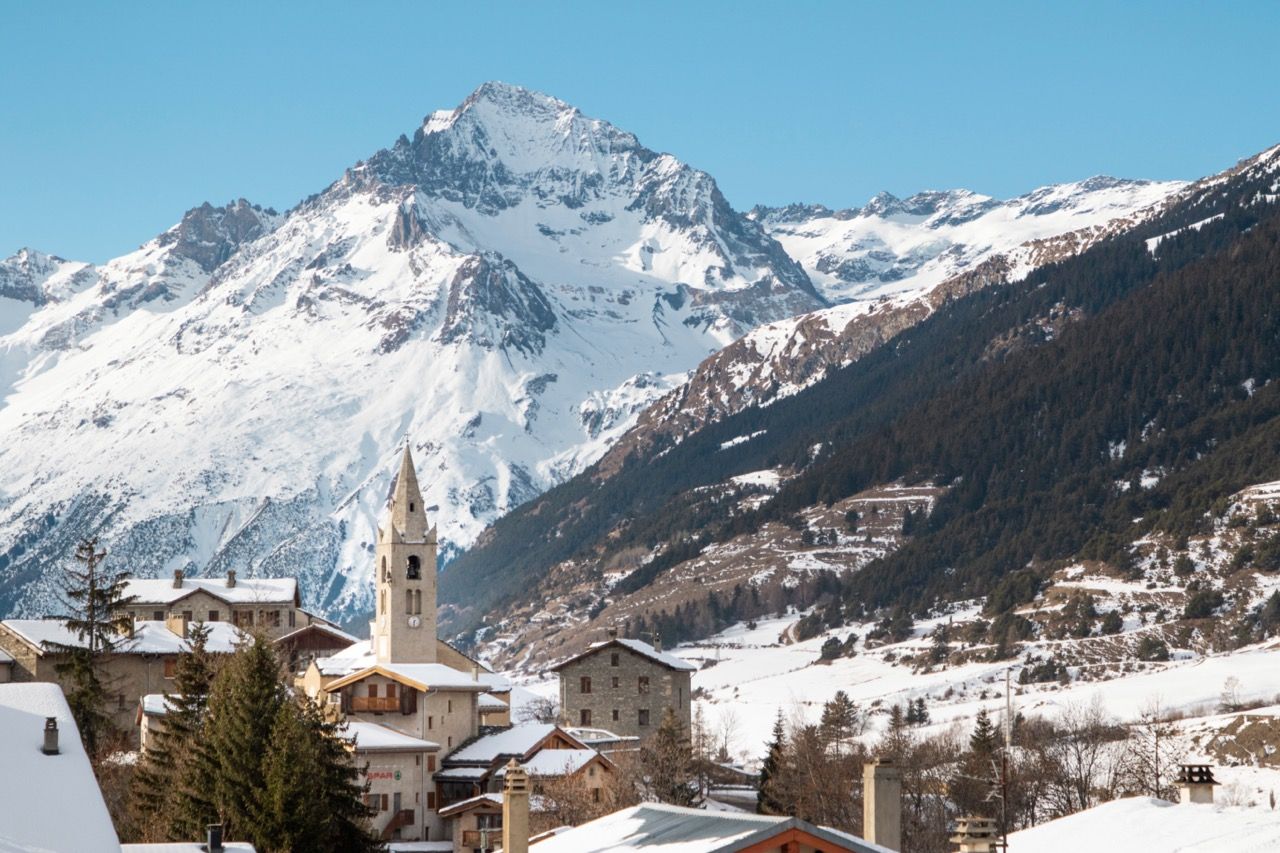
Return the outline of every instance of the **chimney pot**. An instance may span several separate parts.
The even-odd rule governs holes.
[[[227,588],[234,588],[236,585],[236,570],[230,568],[227,573],[227,580],[226,584]]]
[[[179,589],[183,587],[184,573],[182,569],[175,569],[173,576],[173,587]]]
[[[503,800],[502,850],[506,853],[528,853],[529,827],[529,779],[527,774],[514,758],[507,763],[505,770]]]
[[[219,823],[207,825],[207,839],[206,850],[210,853],[219,853],[219,851],[224,851],[223,838],[223,826]]]
[[[653,648],[658,652],[662,652],[663,648],[661,635],[659,633],[655,632],[653,639]]]
[[[901,772],[891,759],[879,758],[865,765],[863,777],[864,835],[866,840],[895,851],[901,851]]]
[[[44,731],[44,740],[42,751],[45,755],[56,755],[60,753],[59,744],[59,731],[56,717],[47,717],[45,722]]]

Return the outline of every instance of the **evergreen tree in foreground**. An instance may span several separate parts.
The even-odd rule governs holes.
[[[641,748],[640,758],[651,793],[661,802],[683,806],[693,805],[697,795],[696,776],[691,741],[682,724],[671,709],[667,709],[654,735],[647,740]]]
[[[772,788],[771,783],[778,775],[785,757],[786,744],[785,729],[781,710],[779,709],[766,755],[763,761],[759,779],[759,790],[757,800],[757,813],[774,815],[783,813],[783,807]]]
[[[89,756],[96,761],[99,749],[113,725],[106,710],[108,688],[101,671],[103,660],[129,632],[131,619],[124,608],[134,600],[124,594],[128,573],[107,571],[102,564],[107,552],[98,550],[96,536],[80,541],[74,557],[80,568],[68,568],[62,582],[63,602],[68,611],[65,620],[66,628],[77,636],[79,643],[50,643],[53,650],[63,655],[63,660],[56,665],[56,670],[69,686],[67,699]]]
[[[200,622],[189,627],[186,649],[177,658],[173,693],[165,695],[166,711],[163,724],[156,728],[138,765],[131,786],[131,811],[135,817],[135,832],[142,840],[155,842],[193,837],[182,831],[181,815],[211,813],[210,807],[203,795],[189,790],[183,778],[187,763],[183,757],[193,755],[202,728],[214,669],[212,657],[207,648],[209,628]]]
[[[342,737],[337,724],[326,720],[316,706],[305,700],[286,702],[279,707],[272,729],[271,747],[263,760],[264,788],[260,805],[264,836],[271,841],[268,850],[297,852],[327,850],[351,853],[380,850],[382,845],[370,834],[367,823],[370,812],[361,799],[368,786],[359,782],[360,774],[346,748],[350,743]]]

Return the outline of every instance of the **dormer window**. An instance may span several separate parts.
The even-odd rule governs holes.
[[[421,567],[419,557],[415,555],[408,556],[407,571],[407,579],[412,580],[419,580],[421,576]]]

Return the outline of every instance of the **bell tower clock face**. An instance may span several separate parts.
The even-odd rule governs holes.
[[[414,628],[420,627],[421,621],[419,616],[414,615],[408,618],[408,623],[409,627]]]

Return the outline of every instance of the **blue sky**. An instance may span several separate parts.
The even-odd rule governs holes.
[[[72,258],[100,261],[130,250],[178,220],[188,207],[240,197],[284,209],[329,184],[347,166],[413,130],[426,112],[455,105],[484,80],[498,79],[549,92],[712,174],[735,207],[800,201],[857,206],[882,188],[897,194],[961,186],[1000,196],[1100,173],[1151,178],[1197,177],[1280,141],[1280,102],[1275,85],[1280,3],[725,3],[312,3],[30,3],[6,5],[0,32],[0,164],[0,257],[27,245]]]

